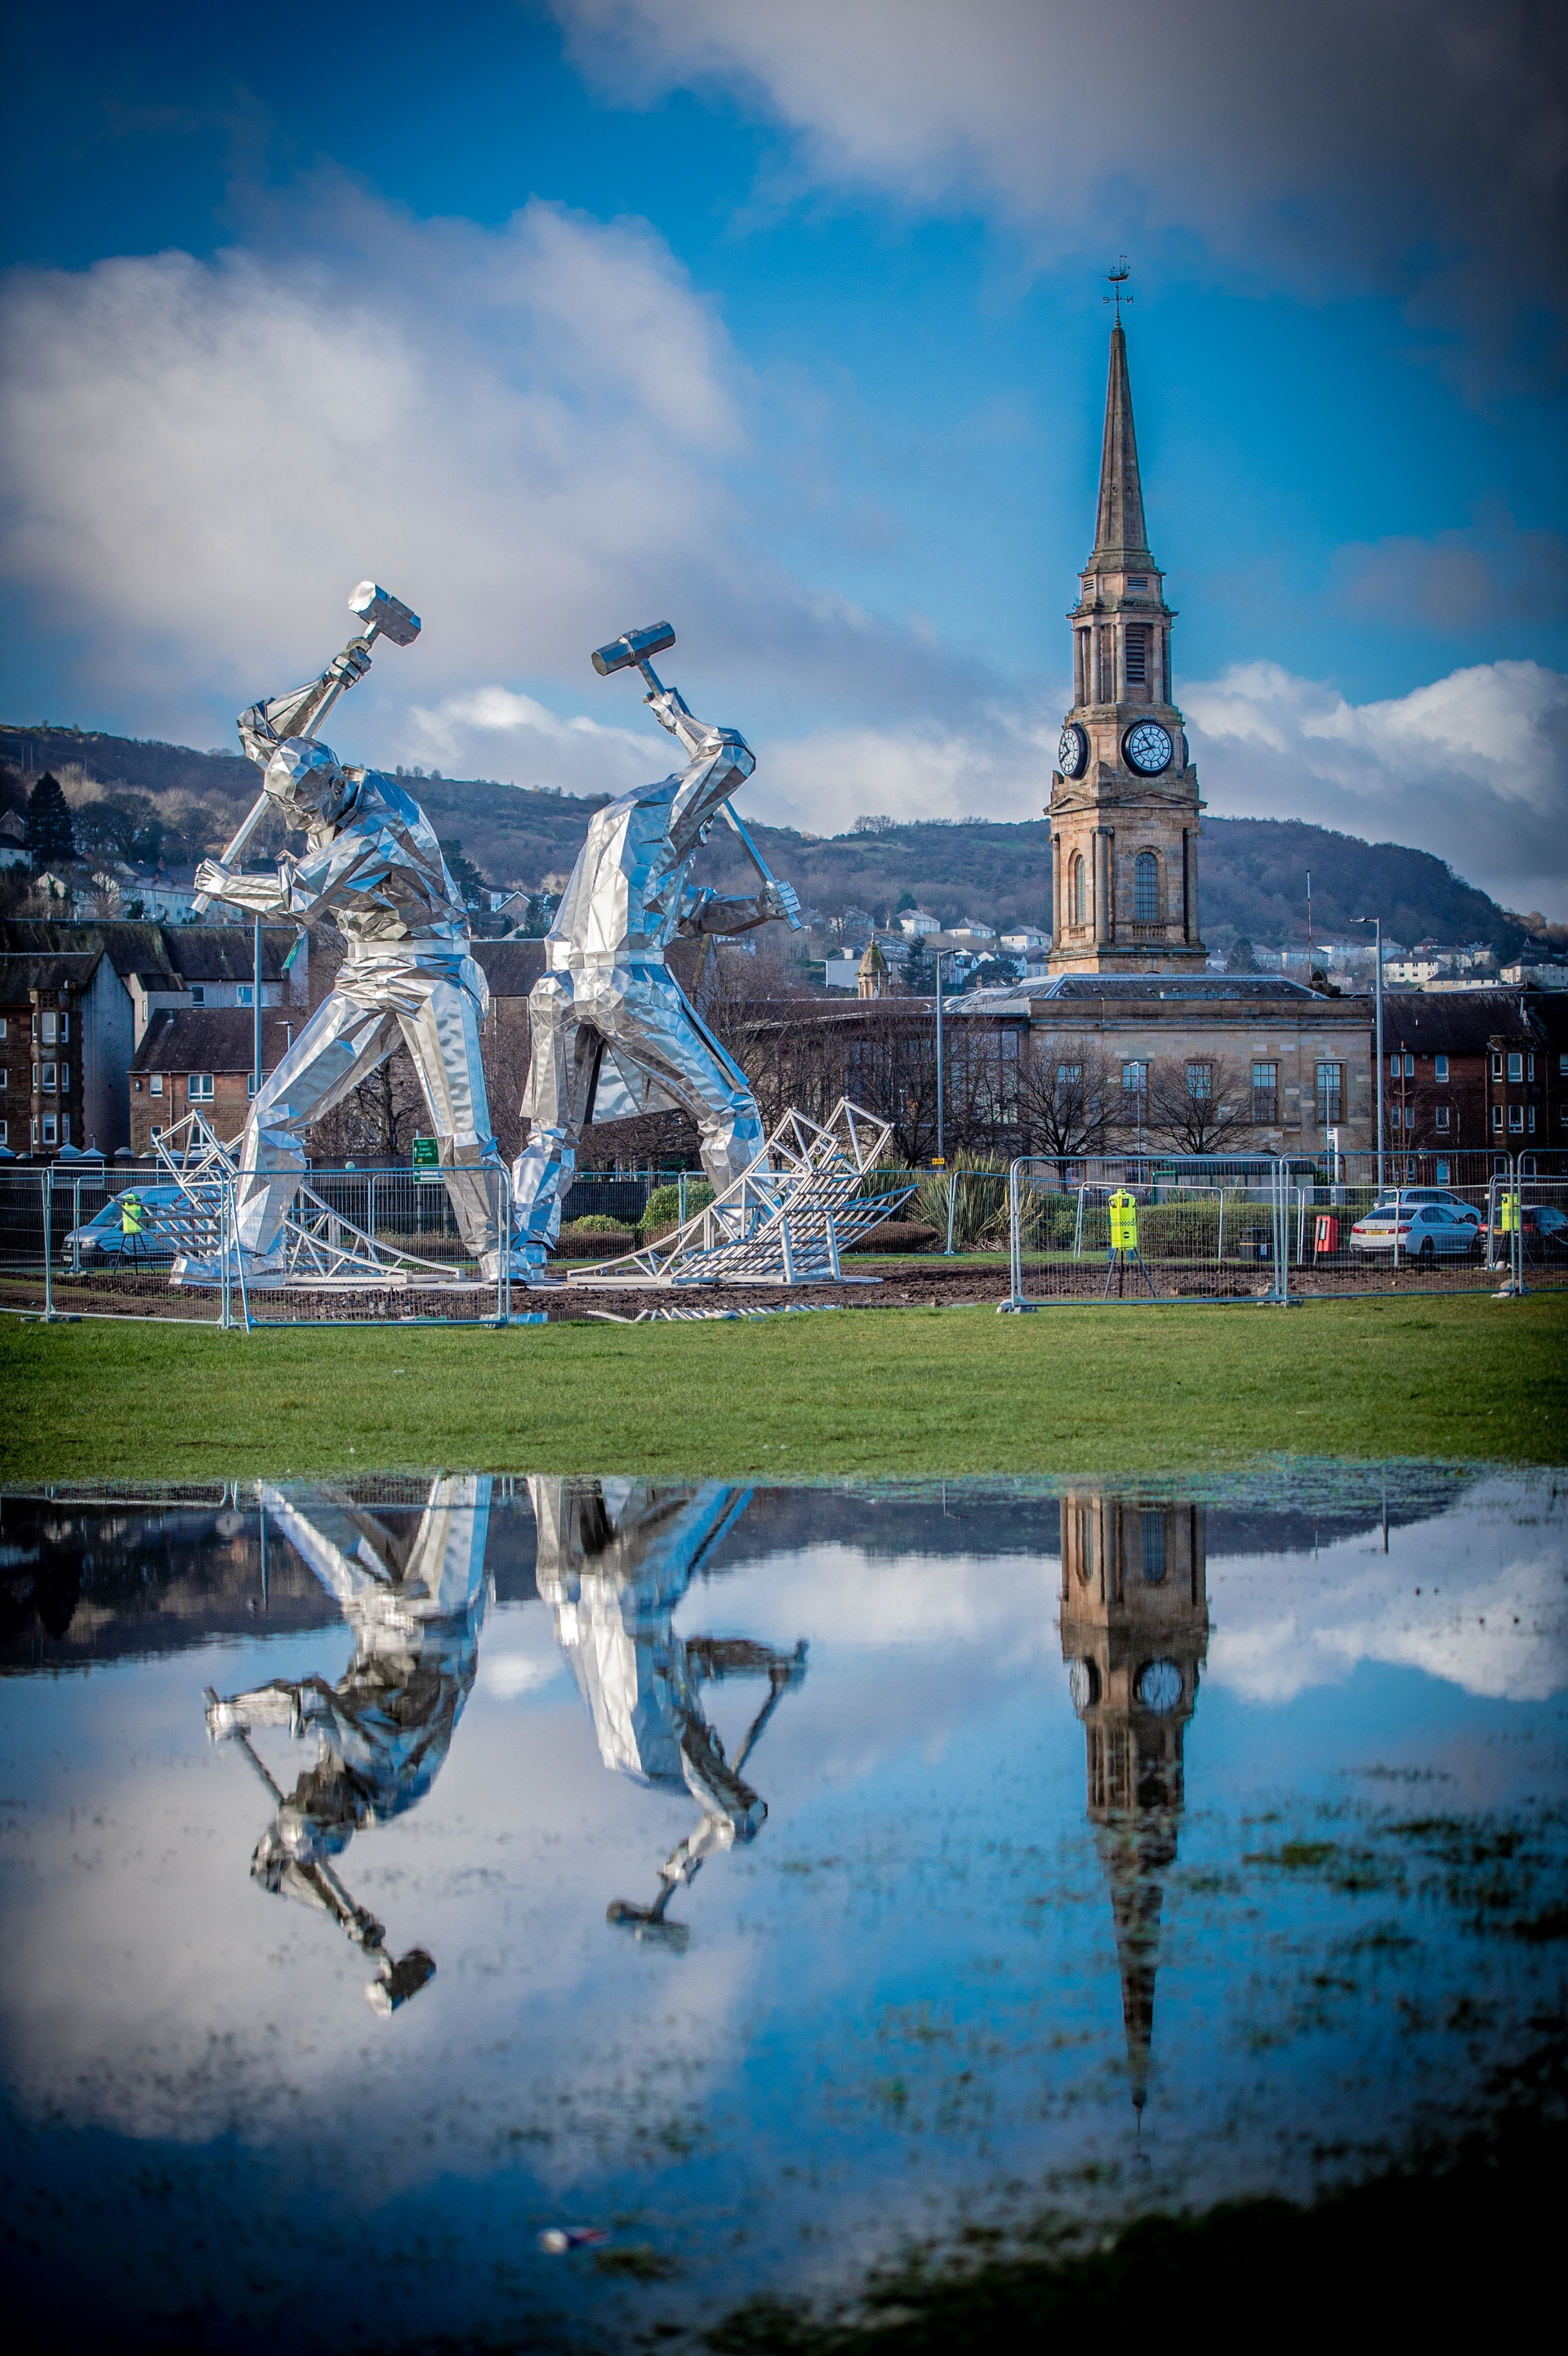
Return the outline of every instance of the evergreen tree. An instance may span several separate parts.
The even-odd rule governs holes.
[[[905,991],[915,996],[929,996],[934,993],[936,983],[934,962],[922,938],[917,938],[904,965],[902,981]]]
[[[59,781],[48,771],[38,778],[29,797],[27,821],[27,845],[35,874],[49,866],[73,861],[77,854],[70,810]]]
[[[1252,973],[1258,970],[1256,955],[1252,942],[1245,937],[1239,937],[1230,950],[1226,969],[1231,973]]]

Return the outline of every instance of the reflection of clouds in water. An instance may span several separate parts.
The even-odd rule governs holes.
[[[1286,1702],[1313,1686],[1340,1682],[1363,1660],[1415,1667],[1477,1696],[1513,1700],[1542,1699],[1568,1684],[1568,1589],[1564,1569],[1568,1512],[1557,1481],[1523,1477],[1484,1479],[1444,1517],[1391,1529],[1386,1558],[1380,1530],[1368,1531],[1310,1558],[1209,1557],[1209,1581],[1214,1618],[1208,1677],[1253,1702]]]

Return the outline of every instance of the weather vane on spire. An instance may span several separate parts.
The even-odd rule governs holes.
[[[1123,304],[1130,305],[1135,301],[1131,293],[1123,293],[1125,283],[1130,276],[1130,270],[1125,254],[1120,257],[1117,266],[1106,274],[1114,294],[1104,296],[1101,300],[1108,305],[1114,300],[1116,310],[1116,324],[1120,325],[1120,313]]]

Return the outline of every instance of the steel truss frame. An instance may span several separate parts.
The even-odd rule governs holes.
[[[643,1290],[726,1285],[795,1286],[815,1283],[875,1283],[875,1276],[844,1277],[840,1256],[851,1244],[878,1225],[916,1191],[918,1178],[871,1194],[865,1191],[888,1144],[893,1127],[844,1098],[822,1124],[793,1109],[782,1118],[751,1166],[711,1204],[671,1235],[629,1255],[566,1274],[568,1290]]]

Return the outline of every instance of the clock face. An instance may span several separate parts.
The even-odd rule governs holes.
[[[1064,777],[1076,778],[1082,771],[1087,762],[1088,744],[1084,730],[1077,723],[1069,723],[1062,732],[1058,744],[1058,765]]]
[[[1137,1699],[1144,1707],[1159,1715],[1168,1715],[1177,1708],[1182,1700],[1184,1688],[1182,1674],[1178,1665],[1168,1659],[1158,1659],[1144,1665],[1138,1674],[1135,1687]]]
[[[1097,1665],[1092,1662],[1080,1658],[1074,1658],[1069,1667],[1069,1688],[1075,1708],[1080,1711],[1095,1704],[1100,1698],[1100,1682]]]
[[[1129,765],[1141,775],[1153,776],[1160,774],[1171,765],[1175,749],[1172,737],[1163,725],[1154,721],[1144,721],[1133,726],[1123,740],[1123,754]]]

